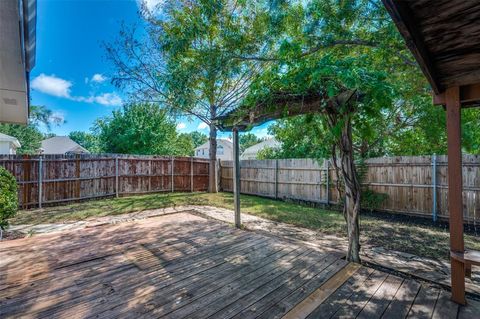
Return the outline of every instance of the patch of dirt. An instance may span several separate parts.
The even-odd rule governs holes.
[[[14,231],[16,230],[10,231],[8,230],[3,232],[3,236],[2,241],[18,239],[26,237],[26,234],[23,233],[19,231]]]

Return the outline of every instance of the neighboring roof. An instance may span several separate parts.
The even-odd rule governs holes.
[[[245,149],[241,156],[247,155],[250,154],[256,154],[260,151],[266,148],[277,148],[281,146],[281,143],[274,138],[271,138],[266,140],[252,146]]]
[[[222,146],[226,146],[232,148],[233,148],[233,144],[231,140],[227,139],[217,139],[217,145],[221,144]],[[207,141],[207,142],[201,145],[196,148],[195,149],[195,150],[205,148],[209,148],[209,141]]]
[[[21,147],[21,145],[17,138],[1,133],[0,134],[0,141],[5,141],[13,143],[17,148]]]
[[[41,142],[41,147],[44,154],[64,154],[70,152],[78,152],[79,150],[85,153],[89,153],[89,151],[84,148],[80,145],[66,136],[56,136],[51,138],[46,139]]]
[[[386,8],[416,59],[436,94],[442,93],[447,87],[467,85],[480,83],[480,39],[479,35],[480,31],[480,6],[478,1],[452,0],[420,0],[412,1],[382,0]]]

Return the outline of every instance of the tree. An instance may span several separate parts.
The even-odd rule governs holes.
[[[14,137],[18,139],[21,145],[21,147],[17,150],[17,154],[37,154],[41,145],[41,141],[46,137],[40,130],[38,126],[43,125],[49,130],[52,124],[57,125],[64,123],[64,120],[60,117],[54,115],[52,111],[43,106],[36,106],[32,105],[30,108],[29,121],[28,125],[6,124],[0,124],[0,132]]]
[[[318,117],[304,117],[314,127],[296,126],[297,131],[311,131],[320,136],[328,147],[311,150],[311,154],[323,156],[328,148],[334,157],[338,156],[345,189],[344,213],[346,218],[349,241],[347,260],[359,262],[360,241],[359,237],[360,187],[355,165],[355,154],[365,157],[372,155],[385,140],[383,136],[400,132],[399,128],[408,126],[415,115],[415,110],[431,106],[431,102],[425,103],[429,90],[425,80],[382,5],[379,1],[365,0],[313,0],[304,2],[278,1],[270,10],[271,29],[277,40],[275,48],[267,55],[242,57],[247,60],[270,61],[270,67],[251,88],[251,93],[245,100],[246,105],[266,104],[271,108],[288,108],[288,102],[277,106],[272,101],[281,94],[298,97],[317,96],[321,102],[352,91],[352,99],[342,101],[335,99],[325,104]]]
[[[265,30],[265,14],[252,14],[258,7],[252,2],[225,0],[202,0],[194,2],[184,1],[167,1],[163,4],[161,16],[143,11],[147,24],[147,36],[139,41],[134,28],[124,28],[118,41],[106,45],[107,56],[116,68],[113,83],[143,100],[159,102],[173,112],[194,116],[208,125],[210,129],[209,137],[210,149],[209,155],[211,172],[215,167],[217,143],[217,129],[213,122],[215,118],[224,114],[236,107],[248,91],[249,85],[259,72],[262,62],[239,59],[239,56],[261,52],[267,45],[266,41],[260,41]],[[215,174],[211,174],[210,190],[216,192]]]
[[[247,148],[256,144],[261,143],[259,142],[263,141],[254,134],[250,132],[248,132],[246,133],[240,134],[239,138],[239,142],[240,152],[242,152]]]
[[[185,149],[185,139],[181,138],[177,135],[175,121],[171,119],[167,111],[161,108],[158,104],[146,103],[135,103],[123,106],[120,110],[113,111],[111,115],[97,120],[94,125],[93,131],[98,137],[100,147],[103,152],[112,153],[137,154],[146,155],[174,155],[185,156],[191,154],[192,150],[191,144]]]
[[[0,132],[14,137],[18,139],[21,145],[21,147],[17,150],[17,154],[37,154],[40,148],[42,141],[44,137],[42,133],[38,129],[38,128],[30,124],[25,126],[26,125],[8,124],[0,124]]]
[[[98,137],[94,134],[88,132],[78,131],[74,131],[70,132],[69,137],[74,141],[92,153],[99,153],[101,152],[100,143]]]
[[[208,136],[200,132],[194,131],[189,133],[187,134],[190,135],[191,138],[193,143],[193,148],[196,148],[205,143],[208,141]]]

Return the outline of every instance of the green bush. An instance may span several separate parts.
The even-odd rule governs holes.
[[[361,195],[361,208],[363,209],[367,209],[371,211],[378,209],[382,203],[388,199],[388,194],[384,193],[375,192],[369,189],[363,189]]]
[[[17,186],[16,180],[12,174],[2,167],[0,167],[0,228],[5,229],[8,225],[8,219],[14,216],[17,211],[18,207],[18,203]]]

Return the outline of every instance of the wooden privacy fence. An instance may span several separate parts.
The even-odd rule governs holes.
[[[375,192],[385,194],[386,198],[375,208],[379,210],[425,217],[430,217],[435,220],[439,219],[448,219],[448,205],[447,156],[418,156],[416,157],[401,157],[375,158],[367,160],[363,165],[364,174],[362,181],[363,186]],[[328,204],[340,204],[339,195],[335,187],[336,175],[332,166],[328,160],[320,163],[316,160],[308,159],[284,159],[280,160],[247,160],[241,161],[241,193],[281,199],[289,199]],[[480,156],[464,155],[463,160],[463,197],[465,222],[477,224],[480,220]],[[221,161],[220,176],[221,189],[225,191],[232,191],[232,161]]]
[[[0,156],[0,165],[6,168],[16,177],[19,188],[19,202],[22,208],[40,207],[44,204],[50,204],[102,197],[161,192],[186,191],[207,191],[209,173],[208,160],[189,157],[135,156],[117,155],[61,155],[25,156],[9,156]]]

